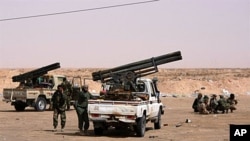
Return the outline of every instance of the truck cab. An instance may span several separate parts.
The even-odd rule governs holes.
[[[157,116],[159,107],[159,103],[161,102],[159,98],[159,94],[160,94],[158,90],[157,91],[156,87],[151,79],[138,79],[137,82],[137,86],[139,90],[140,91],[134,94],[135,96],[140,94],[140,93],[148,95],[149,98],[148,99],[149,103],[148,114],[151,114],[151,116]]]

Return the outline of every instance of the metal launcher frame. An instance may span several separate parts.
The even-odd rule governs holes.
[[[136,82],[136,78],[142,77],[158,72],[158,70],[157,66],[162,64],[169,63],[175,61],[182,60],[181,52],[180,51],[176,51],[176,52],[169,53],[164,55],[158,56],[132,63],[124,65],[110,69],[94,72],[92,73],[92,77],[94,81],[98,81],[99,80],[103,83],[110,84],[114,87],[118,89],[130,90],[131,86],[133,87],[135,92],[136,90],[135,86]],[[129,83],[130,87],[126,89],[126,87]]]

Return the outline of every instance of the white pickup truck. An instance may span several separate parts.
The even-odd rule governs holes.
[[[144,136],[146,129],[146,122],[154,122],[154,129],[161,129],[161,117],[164,113],[164,106],[159,98],[159,94],[160,95],[156,86],[151,79],[142,78],[138,78],[136,82],[136,87],[140,90],[137,92],[131,92],[132,100],[121,101],[119,100],[109,100],[105,99],[89,100],[88,110],[89,114],[89,118],[93,123],[94,127],[94,131],[96,135],[102,135],[104,130],[110,127],[114,127],[120,129],[129,129],[135,132],[137,136],[142,137]]]

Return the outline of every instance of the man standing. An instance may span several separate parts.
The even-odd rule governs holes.
[[[88,91],[88,87],[89,86],[85,85],[82,87],[82,91],[79,94],[78,103],[77,101],[76,109],[78,117],[78,127],[80,131],[81,134],[87,135],[87,131],[89,127],[89,122],[88,113],[87,109],[88,111],[88,101],[89,99],[93,99],[93,95]],[[83,123],[84,125],[84,131],[83,128]]]
[[[52,131],[56,132],[57,130],[58,121],[58,117],[60,114],[61,122],[61,129],[62,133],[65,126],[66,120],[66,115],[65,111],[66,105],[66,97],[63,93],[63,89],[62,85],[58,85],[57,88],[57,89],[53,95],[51,101],[51,103],[53,111],[53,122],[54,130]]]
[[[66,102],[67,106],[67,110],[70,110],[70,103],[72,91],[72,86],[69,81],[68,82],[66,78],[63,78],[63,81],[61,85],[62,85],[64,92],[64,93],[67,97]]]

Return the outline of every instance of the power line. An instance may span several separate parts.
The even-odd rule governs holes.
[[[144,1],[132,3],[128,3],[124,4],[116,5],[107,6],[94,8],[86,9],[72,11],[60,12],[56,13],[44,14],[38,15],[28,16],[18,17],[12,18],[0,19],[0,22],[3,21],[17,20],[20,19],[35,18],[40,17],[51,16],[56,15],[67,14],[72,13],[83,12],[97,10],[111,8],[120,7],[134,5],[147,3],[159,1],[160,0],[151,0],[147,1]]]

